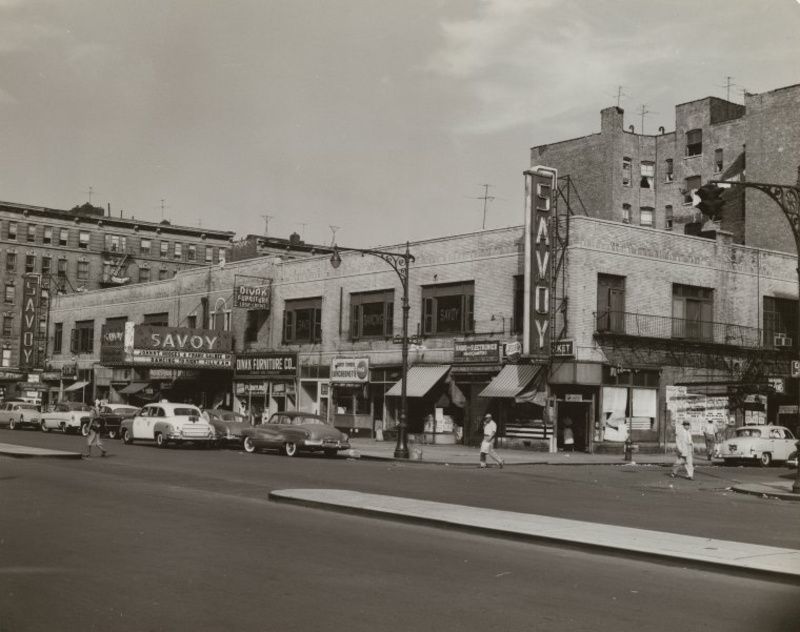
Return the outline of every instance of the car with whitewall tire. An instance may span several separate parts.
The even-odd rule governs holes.
[[[131,444],[136,441],[153,442],[159,447],[164,448],[173,445],[192,443],[205,447],[216,447],[217,437],[213,427],[203,418],[200,409],[190,404],[164,402],[145,405],[135,417],[123,419],[120,426],[120,436],[125,444]]]
[[[335,457],[339,451],[350,449],[349,436],[340,431],[316,414],[297,411],[284,411],[273,414],[266,422],[243,429],[244,440],[243,445],[245,451],[251,453],[261,450],[278,450],[281,454],[291,457],[295,456],[300,452],[320,452],[329,457]]]
[[[758,463],[766,468],[774,462],[787,462],[796,448],[796,440],[791,431],[786,427],[773,425],[757,425],[751,424],[736,428],[735,436],[722,442],[717,449],[717,456],[727,463],[748,462]]]
[[[42,431],[47,432],[55,429],[63,431],[65,433],[79,433],[84,435],[88,434],[89,425],[94,415],[93,408],[85,403],[64,401],[55,405],[51,411],[46,411],[41,413],[40,427]]]
[[[9,400],[0,404],[0,427],[6,427],[11,430],[14,430],[26,427],[38,427],[40,423],[40,409],[37,405],[21,401],[13,400]]]

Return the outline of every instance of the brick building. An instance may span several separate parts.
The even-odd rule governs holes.
[[[561,176],[569,175],[589,215],[651,228],[698,233],[703,220],[691,205],[691,192],[709,180],[743,180],[791,185],[797,183],[797,170],[800,163],[800,84],[758,94],[746,94],[744,106],[712,97],[677,105],[675,109],[675,130],[667,132],[661,127],[658,134],[637,134],[632,125],[624,129],[624,111],[616,106],[601,110],[601,132],[579,138],[535,146],[531,150],[531,165],[545,164],[557,169]],[[721,228],[732,233],[735,242],[793,252],[795,248],[782,213],[765,194],[751,190],[744,195],[734,190],[725,195],[731,199],[722,218]]]

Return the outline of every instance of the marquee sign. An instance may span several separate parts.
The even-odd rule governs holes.
[[[149,325],[136,325],[133,329],[133,341],[130,360],[135,364],[181,368],[232,368],[232,333],[227,331],[207,330],[188,328],[155,326]]]
[[[41,277],[37,274],[28,274],[23,277],[22,308],[22,314],[20,330],[20,348],[19,367],[23,372],[40,367],[41,360],[37,345],[38,331],[40,315],[41,289]]]
[[[523,340],[523,354],[539,361],[548,361],[551,353],[550,309],[551,300],[550,291],[553,265],[552,256],[551,222],[554,212],[557,176],[557,171],[548,167],[537,166],[533,169],[525,172],[526,184],[525,249],[524,267],[525,271]]]

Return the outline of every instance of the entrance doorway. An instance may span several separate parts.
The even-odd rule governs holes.
[[[564,432],[566,427],[571,428],[574,439],[574,451],[588,451],[588,443],[591,403],[590,401],[573,402],[571,401],[558,401],[557,410],[558,417],[557,426],[558,435],[557,438],[557,447],[564,450]]]

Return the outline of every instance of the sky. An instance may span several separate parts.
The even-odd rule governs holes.
[[[311,0],[0,0],[0,200],[63,209],[89,201],[126,217],[250,233],[284,237],[297,231],[306,242],[343,245],[366,248],[523,223],[523,171],[529,167],[529,147],[599,132],[601,109],[618,103],[625,111],[625,125],[640,131],[645,106],[644,133],[674,129],[674,105],[712,95],[743,103],[743,91],[763,92],[800,82],[800,0],[783,0]]]

